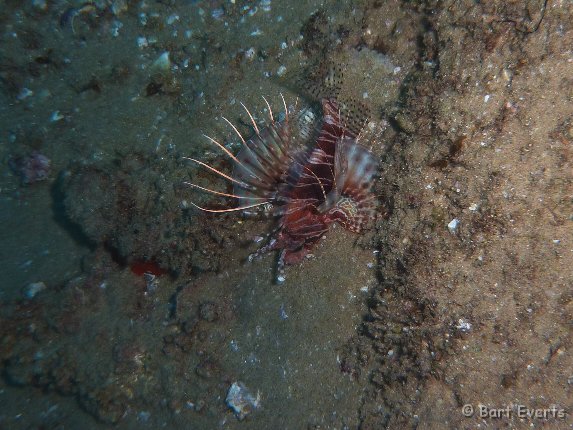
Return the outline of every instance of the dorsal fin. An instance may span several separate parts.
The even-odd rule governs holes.
[[[320,60],[304,65],[299,69],[284,75],[279,79],[280,84],[313,103],[319,103],[324,99],[333,99],[337,102],[341,125],[354,136],[360,135],[362,130],[372,116],[369,107],[354,95],[348,95],[342,92],[344,77],[344,70],[349,66],[344,63],[337,63],[327,60]]]

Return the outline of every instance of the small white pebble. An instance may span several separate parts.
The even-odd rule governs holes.
[[[54,111],[51,115],[50,117],[50,121],[52,122],[56,122],[61,120],[65,117],[58,111]]]
[[[451,233],[454,233],[456,230],[459,224],[459,220],[456,218],[455,218],[449,222],[447,226]]]
[[[282,76],[286,73],[287,69],[284,65],[282,65],[278,68],[277,72],[277,76],[281,77]]]
[[[137,42],[138,48],[140,48],[141,49],[149,46],[149,43],[146,37],[139,37],[137,38]]]
[[[46,10],[47,8],[47,1],[45,0],[33,0],[32,2],[33,6],[41,10]]]
[[[245,52],[245,57],[248,61],[252,61],[255,57],[256,53],[256,51],[253,46],[246,51]]]
[[[180,19],[179,15],[175,14],[168,16],[166,22],[168,25],[172,25],[172,24]]]
[[[19,100],[23,100],[33,95],[34,93],[33,91],[27,88],[22,88],[22,89],[18,95],[17,98]]]
[[[165,51],[153,62],[151,66],[153,70],[155,70],[165,72],[169,71],[169,70],[171,66],[170,55],[168,51]]]
[[[266,12],[270,12],[271,10],[271,0],[261,0],[260,3],[261,9]]]
[[[456,328],[462,331],[464,331],[466,332],[471,330],[472,326],[469,322],[465,320],[460,318],[458,321],[458,323],[456,326]]]
[[[36,282],[30,284],[25,288],[24,293],[25,297],[29,299],[31,299],[35,297],[38,293],[46,289],[47,288],[44,282]]]
[[[484,101],[486,104],[489,100],[491,96],[488,94],[489,95],[485,95],[484,97]]]
[[[120,21],[115,21],[110,30],[111,35],[114,37],[118,37],[119,35],[119,31],[122,27],[123,29],[123,23],[119,22]]]
[[[472,203],[469,207],[468,209],[473,212],[477,211],[478,209],[478,205],[476,203]]]

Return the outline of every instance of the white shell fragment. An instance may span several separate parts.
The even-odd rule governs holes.
[[[256,51],[254,47],[252,47],[245,51],[245,58],[249,61],[255,60],[254,59],[256,55]]]
[[[456,328],[461,331],[466,332],[470,331],[472,327],[471,323],[464,319],[460,318],[457,323]]]
[[[232,384],[227,393],[226,400],[227,405],[232,409],[239,420],[243,419],[255,409],[260,406],[260,394],[258,391],[256,397],[249,391],[243,383],[239,381]]]
[[[164,73],[169,71],[171,66],[171,62],[169,56],[169,52],[166,51],[161,54],[154,62],[151,67],[152,72],[157,73]]]
[[[24,292],[25,297],[29,299],[31,299],[35,297],[38,293],[46,289],[47,288],[44,282],[34,282],[25,287]]]
[[[456,230],[459,224],[459,220],[456,218],[455,218],[449,222],[447,226],[449,230],[451,233],[455,233]]]
[[[51,114],[50,119],[51,122],[56,122],[61,120],[64,119],[64,115],[63,115],[58,111],[56,110]]]
[[[112,12],[114,16],[118,16],[122,13],[127,11],[128,7],[127,0],[112,0],[111,3],[111,12]]]

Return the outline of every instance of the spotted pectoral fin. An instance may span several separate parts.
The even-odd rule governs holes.
[[[378,167],[378,160],[372,153],[352,139],[342,139],[337,146],[336,151],[334,169],[334,174],[336,185],[330,198],[335,197],[332,205],[327,213],[329,218],[338,222],[351,231],[360,232],[374,216],[377,203],[376,197],[371,190]]]

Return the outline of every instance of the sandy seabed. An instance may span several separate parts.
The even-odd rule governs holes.
[[[564,428],[572,427],[573,217],[573,3],[565,1],[482,2],[466,1],[325,1],[105,1],[83,2],[6,0],[0,14],[0,154],[4,166],[0,180],[0,253],[3,279],[0,290],[0,429],[120,428],[389,429]],[[220,117],[226,116],[247,136],[251,130],[241,101],[262,121],[269,115],[261,94],[280,112],[283,93],[289,105],[305,90],[325,87],[333,69],[339,82],[337,97],[366,105],[375,137],[368,141],[382,168],[375,189],[382,205],[372,229],[359,237],[338,227],[331,229],[305,262],[288,268],[284,285],[274,284],[276,255],[244,263],[274,225],[265,219],[198,213],[188,202],[206,203],[211,198],[181,185],[189,180],[220,189],[224,185],[192,166],[183,157],[196,157],[225,170],[229,162],[202,136],[204,132],[237,149],[237,136]],[[226,398],[232,386],[244,388],[245,414],[234,412]]]

